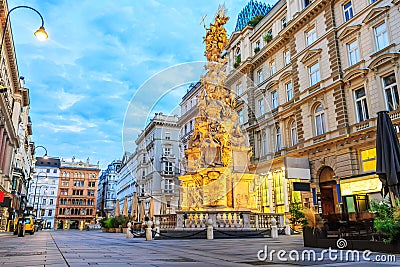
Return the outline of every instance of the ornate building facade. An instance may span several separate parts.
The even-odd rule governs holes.
[[[90,164],[89,157],[84,164],[82,161],[76,162],[74,156],[71,162],[62,161],[60,168],[60,175],[57,198],[56,219],[58,229],[83,229],[85,225],[95,223],[96,215],[96,203],[98,183],[98,177],[100,170],[98,164]]]
[[[136,140],[137,148],[135,154],[137,158],[137,164],[136,173],[138,190],[139,204],[140,210],[144,210],[146,216],[162,214],[173,214],[178,209],[179,201],[179,188],[175,186],[178,182],[177,177],[180,173],[179,168],[179,133],[178,116],[171,116],[160,113],[156,114]]]
[[[136,195],[137,187],[137,179],[136,175],[137,161],[136,153],[131,154],[125,153],[122,159],[121,167],[117,173],[117,180],[116,189],[117,199],[119,199],[120,206],[120,210],[122,210],[124,203],[126,197],[128,204],[128,212],[131,217],[137,216],[138,212],[137,208],[134,203],[137,202],[137,193]]]
[[[114,216],[114,212],[116,203],[117,195],[117,188],[118,176],[117,174],[121,167],[122,162],[120,160],[116,160],[108,165],[107,169],[102,171],[99,177],[97,197],[97,209],[102,217],[107,217]]]
[[[24,87],[23,78],[19,77],[13,39],[10,24],[8,24],[4,39],[0,53],[0,231],[5,231],[9,222],[24,212],[27,201],[27,186],[32,174],[32,161],[34,150],[30,138],[32,132],[31,123],[29,117],[29,90]],[[6,19],[8,11],[7,1],[3,0],[0,3],[0,16]],[[1,24],[2,28],[4,27],[5,19],[3,19]]]
[[[231,36],[227,49],[228,71],[226,86],[235,91],[238,97],[236,111],[248,135],[253,152],[252,168],[264,178],[260,184],[258,201],[264,212],[288,212],[290,202],[300,202],[304,205],[313,207],[326,217],[342,214],[351,219],[362,219],[368,216],[368,207],[370,200],[380,198],[381,183],[375,174],[375,140],[377,111],[388,110],[395,125],[400,122],[398,83],[399,78],[399,1],[383,0],[378,1],[364,0],[356,1],[352,0],[336,1],[317,0],[313,1],[296,0],[292,1],[278,1],[262,18],[251,25],[239,17],[236,30]],[[250,1],[253,6],[259,2]]]

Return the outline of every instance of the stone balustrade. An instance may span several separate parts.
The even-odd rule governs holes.
[[[248,211],[177,211],[177,214],[165,215],[158,215],[154,216],[160,221],[160,229],[165,230],[169,229],[184,230],[194,230],[205,229],[207,226],[207,222],[210,218],[213,223],[213,227],[216,229],[244,229],[248,230],[253,229],[271,229],[271,222],[272,218],[276,219],[278,228],[284,228],[284,214],[262,213],[255,213]]]

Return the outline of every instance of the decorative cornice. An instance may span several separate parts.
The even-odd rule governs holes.
[[[357,32],[361,29],[361,25],[359,24],[357,25],[347,26],[340,34],[339,36],[338,36],[340,40],[342,40],[349,36],[350,36]]]
[[[308,62],[315,59],[321,54],[322,50],[323,49],[312,49],[308,51],[307,51],[303,58],[300,60],[304,65],[307,61]]]
[[[364,23],[369,24],[377,18],[382,15],[388,12],[390,8],[390,6],[383,6],[385,7],[381,7],[373,8],[364,19],[363,22]]]

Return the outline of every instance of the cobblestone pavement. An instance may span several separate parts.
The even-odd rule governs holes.
[[[113,267],[122,266],[209,266],[336,266],[361,266],[365,265],[374,266],[399,266],[400,260],[400,255],[397,255],[397,263],[378,263],[362,261],[358,262],[330,261],[327,252],[321,261],[316,262],[312,261],[284,262],[279,260],[275,252],[272,262],[271,259],[259,260],[257,254],[267,246],[268,254],[273,250],[284,250],[288,253],[282,256],[289,258],[290,249],[299,251],[301,260],[301,253],[304,249],[301,236],[280,236],[279,240],[265,239],[247,239],[191,240],[160,240],[146,241],[142,238],[132,239],[127,239],[124,234],[114,233],[104,233],[97,231],[57,230],[59,231],[43,231],[23,237],[18,237],[5,233],[0,233],[0,266],[8,267],[27,266],[109,266]],[[321,255],[321,249],[315,249],[317,258]],[[378,254],[373,253],[369,257],[374,260]],[[259,256],[264,257],[263,250]],[[291,256],[295,256],[295,252],[292,252]],[[342,257],[345,259],[345,252]]]

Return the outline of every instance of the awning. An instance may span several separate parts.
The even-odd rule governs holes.
[[[309,180],[311,179],[310,166],[308,158],[300,158],[286,157],[284,160],[285,167],[286,173],[286,178],[289,179],[302,179]]]

